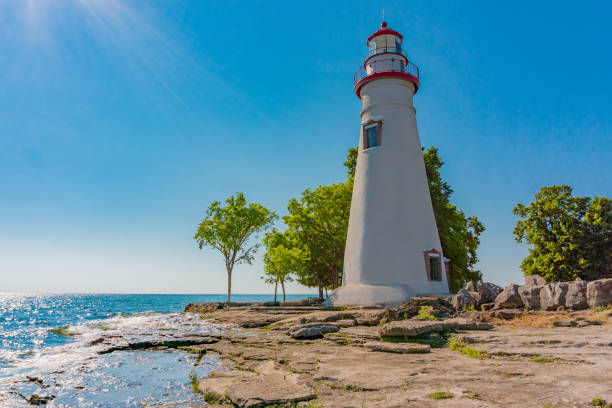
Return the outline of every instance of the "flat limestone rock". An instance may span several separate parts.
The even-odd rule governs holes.
[[[405,354],[413,354],[428,353],[431,351],[431,347],[426,344],[402,343],[376,342],[368,342],[364,344],[364,347],[374,351],[394,353]]]
[[[352,327],[355,326],[355,320],[349,319],[344,319],[342,320],[338,320],[334,323],[340,328]]]
[[[311,400],[316,398],[316,394],[312,388],[303,384],[298,384],[296,380],[297,376],[293,375],[272,373],[249,378],[239,379],[227,388],[225,395],[235,404],[239,407],[246,408],[265,406],[276,404],[292,403]]]
[[[242,408],[250,408],[280,404],[287,404],[316,399],[316,394],[311,386],[298,382],[300,376],[275,369],[273,362],[267,361],[256,366],[255,372],[245,371],[233,371],[217,373],[214,377],[202,381],[197,385],[205,394],[209,393],[220,398],[227,398],[236,406]]]
[[[300,338],[318,338],[322,336],[327,333],[336,333],[339,329],[336,324],[326,323],[309,323],[307,324],[297,325],[290,328],[287,334],[292,337],[297,339]]]
[[[393,337],[410,336],[416,336],[422,334],[433,332],[437,332],[445,330],[444,326],[440,321],[420,320],[405,320],[401,321],[395,321],[385,324],[380,330],[380,335],[383,336]]]
[[[474,319],[458,318],[453,318],[442,321],[443,327],[450,330],[490,330],[494,328],[493,324],[478,321]]]
[[[355,326],[357,327],[342,328],[339,333],[348,337],[366,340],[376,340],[380,339],[379,327],[365,326]]]

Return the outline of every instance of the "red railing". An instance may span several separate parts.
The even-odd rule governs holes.
[[[417,66],[411,62],[405,63],[404,59],[400,58],[396,58],[374,59],[370,60],[365,64],[365,68],[361,67],[355,72],[354,79],[354,83],[356,84],[363,79],[371,75],[388,72],[395,72],[404,73],[410,75],[418,80],[419,76],[419,70]]]

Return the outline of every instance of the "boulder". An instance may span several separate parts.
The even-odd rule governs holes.
[[[533,310],[540,310],[540,293],[544,285],[539,286],[533,285],[524,285],[519,287],[518,292],[523,303],[526,309]]]
[[[306,323],[308,324],[297,325],[290,328],[287,333],[290,336],[297,339],[300,338],[319,338],[323,336],[323,334],[330,333],[336,333],[339,329],[337,325],[328,323]]]
[[[476,306],[478,302],[473,296],[473,294],[478,292],[470,292],[462,288],[457,294],[452,297],[451,303],[455,310],[460,311],[468,309],[472,306]]]
[[[481,312],[477,310],[472,310],[474,311],[468,311],[459,313],[456,317],[464,319],[477,320],[479,321],[482,320],[482,316]],[[447,319],[444,321],[452,320],[454,319]]]
[[[496,297],[502,292],[502,288],[494,284],[489,282],[479,281],[476,286],[476,289],[480,296],[479,303],[490,303],[495,302]]]
[[[560,306],[565,306],[566,298],[567,290],[568,292],[569,283],[565,282],[558,283],[552,283],[545,285],[540,292],[540,307],[544,310],[548,311],[552,311],[556,310]]]
[[[569,284],[565,300],[565,307],[569,309],[576,310],[585,309],[588,307],[587,300],[587,282],[582,280],[577,280]]]
[[[612,305],[612,278],[605,279],[601,279],[589,282],[587,285],[587,300],[588,306],[592,307],[605,306]]]
[[[500,309],[507,308],[505,309],[523,308],[524,304],[518,292],[519,286],[513,283],[507,287],[496,297],[495,302],[495,309]]]
[[[542,286],[546,284],[547,283],[545,279],[541,276],[536,274],[532,274],[534,275],[529,275],[525,276],[525,285],[530,286]]]
[[[487,311],[493,309],[495,305],[495,303],[491,302],[493,303],[485,303],[481,304],[481,311]]]
[[[469,282],[465,282],[462,288],[464,290],[466,290],[472,292],[476,292],[478,291],[477,287],[477,283],[476,283],[472,281],[467,281]]]
[[[431,352],[431,347],[427,344],[403,343],[375,342],[368,342],[364,344],[364,347],[374,351],[394,353],[404,354],[427,353]]]

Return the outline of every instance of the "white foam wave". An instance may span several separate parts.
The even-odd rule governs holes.
[[[16,351],[0,350],[0,361],[10,362],[10,367],[0,369],[0,384],[15,375],[57,371],[61,370],[67,365],[83,362],[94,359],[100,352],[112,346],[124,346],[132,342],[185,338],[185,336],[217,334],[225,326],[212,324],[202,319],[199,315],[190,313],[178,313],[164,314],[151,312],[132,315],[116,315],[106,319],[93,320],[81,325],[67,326],[51,329],[55,334],[74,337],[74,341],[65,345],[26,351]]]

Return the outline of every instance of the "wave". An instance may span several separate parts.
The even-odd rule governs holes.
[[[124,345],[134,342],[152,341],[170,339],[178,339],[195,335],[208,335],[218,333],[225,326],[212,324],[202,319],[199,315],[190,313],[175,313],[165,314],[154,312],[148,312],[128,315],[117,314],[105,319],[93,320],[83,324],[75,325],[68,325],[47,329],[46,332],[73,339],[67,344],[56,346],[36,348],[29,350],[0,350],[0,366],[5,365],[0,370],[0,377],[6,376],[17,371],[30,370],[48,370],[54,367],[85,360],[94,357],[106,349]]]

